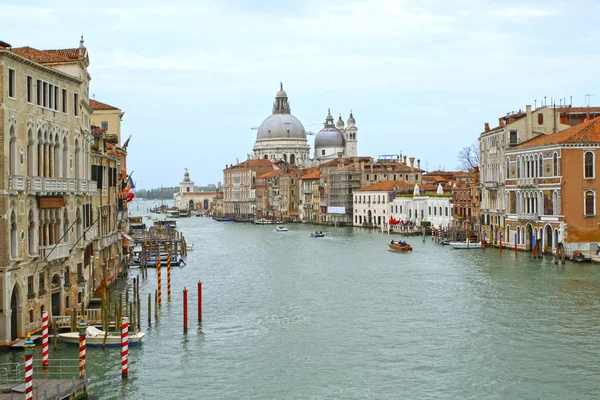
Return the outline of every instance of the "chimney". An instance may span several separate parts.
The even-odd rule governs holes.
[[[502,127],[504,126],[504,120],[503,118],[499,118],[498,120],[499,122],[499,126]]]
[[[526,132],[527,136],[524,140],[528,140],[533,137],[532,128],[532,124],[533,126],[532,120],[531,105],[527,105],[526,108]]]
[[[420,169],[420,159],[417,159],[417,168]]]
[[[412,157],[410,159],[409,157],[410,163],[410,167],[413,168],[414,168],[414,163],[415,159],[416,158]]]
[[[489,124],[487,121],[484,125],[484,130],[485,132],[489,132],[490,130]]]
[[[407,157],[408,156],[404,156],[403,159],[403,165],[406,165]]]

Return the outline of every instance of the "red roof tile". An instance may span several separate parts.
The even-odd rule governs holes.
[[[90,99],[89,102],[90,107],[94,110],[119,110],[118,108],[92,99]]]
[[[559,132],[545,135],[540,135],[510,149],[519,149],[528,148],[558,144],[580,144],[589,143],[600,144],[600,118],[596,118],[591,120],[574,126]]]
[[[389,191],[410,189],[414,187],[402,181],[396,180],[394,181],[383,181],[355,190],[358,191]]]
[[[79,56],[80,48],[52,50],[40,50],[30,47],[22,47],[18,48],[12,48],[10,51],[20,56],[40,64],[66,63],[77,62],[81,58],[85,58],[87,54],[87,50],[84,48],[81,49],[83,53],[82,57]]]

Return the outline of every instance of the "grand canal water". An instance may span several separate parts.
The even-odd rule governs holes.
[[[287,233],[274,232],[274,227],[216,222],[208,218],[191,218],[177,220],[178,228],[196,248],[188,254],[186,267],[172,269],[173,298],[161,308],[158,325],[148,328],[143,347],[130,349],[130,380],[121,381],[119,349],[88,350],[89,392],[103,399],[396,399],[400,398],[521,399],[576,399],[600,397],[600,265],[553,265],[550,258],[534,261],[523,252],[516,257],[512,251],[454,250],[412,237],[413,254],[398,254],[387,251],[388,236],[373,230],[321,227],[328,237],[314,240],[308,233],[315,226],[291,224]],[[182,332],[182,287],[190,289],[190,329],[185,336]],[[203,280],[204,319],[200,325],[196,320],[196,281]],[[149,270],[148,279],[142,281],[142,310],[146,310],[147,293],[156,289],[156,271]],[[62,347],[50,357],[76,357],[76,349]],[[129,281],[138,275],[138,270],[130,270]]]

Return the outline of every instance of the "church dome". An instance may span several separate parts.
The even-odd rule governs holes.
[[[353,114],[354,113],[350,112],[350,115],[347,121],[347,125],[350,126],[354,126],[356,123],[355,118],[354,120]]]
[[[281,83],[279,92],[277,92],[273,106],[272,115],[266,118],[259,127],[257,135],[257,140],[268,140],[287,139],[306,140],[306,132],[301,122],[290,113],[290,108],[287,95],[283,88]]]
[[[315,138],[315,148],[330,147],[344,147],[345,145],[344,139],[341,133],[333,124],[333,118],[328,109],[328,114],[326,120],[325,127],[319,132],[318,132]]]
[[[295,139],[306,140],[306,135],[305,130],[301,122],[297,118],[290,114],[273,114],[264,120],[258,129],[257,140],[282,139]]]

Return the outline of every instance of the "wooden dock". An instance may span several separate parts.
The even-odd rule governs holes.
[[[63,379],[59,380],[49,379],[41,379],[39,380],[33,379],[33,399],[37,399],[41,400],[45,399],[54,400],[87,398],[86,383],[84,380],[73,380]],[[23,383],[18,385],[2,386],[0,394],[0,400],[18,400],[25,399],[25,384]]]

